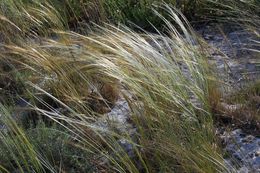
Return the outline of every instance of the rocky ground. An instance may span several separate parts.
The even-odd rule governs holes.
[[[239,88],[243,86],[249,82],[253,82],[258,79],[260,79],[260,71],[259,46],[255,43],[260,41],[258,37],[252,33],[243,30],[239,28],[233,29],[226,29],[222,26],[212,24],[202,28],[197,31],[205,40],[208,44],[212,46],[209,50],[210,50],[211,56],[208,58],[211,64],[216,67],[218,75],[224,77],[224,82],[230,85],[232,91],[233,90]]]
[[[220,77],[226,85],[225,86],[225,92],[228,94],[237,90],[244,86],[254,82],[260,79],[260,65],[259,52],[256,51],[260,49],[255,43],[260,41],[254,34],[238,29],[225,31],[216,25],[210,25],[198,30],[198,33],[204,38],[207,43],[213,47],[209,48],[211,55],[208,59],[212,65],[216,67],[216,75]],[[246,133],[240,129],[236,129],[234,124],[231,130],[220,126],[217,133],[220,138],[226,152],[226,162],[231,171],[242,173],[255,173],[260,172],[260,132],[250,134],[250,131]],[[229,107],[234,105],[228,105]]]
[[[224,150],[225,150],[227,155],[225,160],[230,170],[234,171],[236,170],[240,173],[255,173],[260,172],[260,137],[244,133],[241,129],[236,129],[232,131],[226,131],[226,130],[222,128],[222,132],[221,129],[219,135],[221,139],[224,146]]]

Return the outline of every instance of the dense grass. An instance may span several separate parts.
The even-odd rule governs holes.
[[[68,0],[64,1],[56,0],[52,1],[48,0],[21,0],[17,1],[11,0],[4,0],[1,5],[0,12],[2,21],[5,21],[7,25],[2,26],[1,30],[5,29],[8,33],[10,26],[12,29],[12,34],[17,32],[19,36],[26,34],[36,34],[45,35],[51,32],[53,28],[59,29],[72,30],[83,33],[88,33],[93,23],[92,22],[101,24],[104,22],[110,22],[114,24],[123,24],[136,29],[139,27],[146,30],[155,31],[152,25],[162,31],[164,30],[164,23],[153,12],[153,8],[163,14],[165,12],[156,6],[163,1],[149,0],[134,1],[128,0],[121,0],[117,1],[111,0]],[[179,9],[195,26],[202,23],[214,22],[227,23],[238,26],[242,24],[255,29],[259,27],[259,1],[232,1],[194,0],[184,1],[168,0],[163,2],[165,2]],[[169,21],[174,22],[171,18],[168,18]]]
[[[3,64],[0,69],[1,75],[5,79],[2,89],[6,93],[1,100],[8,102],[1,106],[1,121],[0,142],[2,146],[0,152],[0,171],[5,172],[167,172],[228,172],[216,140],[212,113],[213,107],[217,105],[220,98],[216,94],[216,85],[207,62],[208,54],[187,20],[180,11],[166,5],[157,4],[152,5],[154,1],[94,1],[67,1],[63,3],[59,1],[20,1],[6,0],[1,4],[0,23],[0,32],[4,37],[0,57]],[[96,126],[101,118],[105,118],[119,99],[126,101],[130,107],[128,121],[134,128],[130,131],[123,131],[112,126],[114,122],[109,122],[112,127],[106,130],[101,126]],[[103,24],[94,26],[91,30],[84,30],[85,23],[106,21],[127,24],[128,19],[144,29],[153,29],[154,33],[145,32],[137,33],[132,29],[124,25]],[[184,5],[169,1],[173,5],[179,6],[187,16],[195,14],[203,16],[209,14],[201,9],[191,10],[195,7],[200,5],[201,1],[185,1]],[[205,6],[215,2],[204,1],[202,7],[213,8],[217,14],[222,7],[218,5]],[[121,139],[131,147],[131,153],[121,144]],[[257,32],[256,26],[244,20],[245,24]],[[16,105],[23,99],[28,100],[27,106]],[[163,26],[164,32],[157,30]],[[156,24],[153,26],[149,25],[149,21]]]
[[[142,170],[146,172],[160,171],[167,172],[175,169],[182,172],[213,172],[225,168],[216,147],[212,121],[207,100],[209,96],[207,74],[207,67],[204,60],[205,54],[199,47],[193,45],[196,41],[193,32],[183,18],[177,18],[178,12],[166,6],[164,11],[178,23],[185,37],[182,37],[172,24],[168,23],[170,38],[159,34],[154,35],[150,34],[140,35],[127,28],[123,29],[118,29],[112,26],[105,28],[100,28],[101,35],[86,36],[68,32],[57,32],[61,35],[57,41],[47,40],[39,44],[28,41],[20,45],[5,45],[5,52],[1,56],[9,61],[19,62],[21,67],[25,65],[25,71],[30,74],[26,80],[38,77],[34,84],[30,84],[36,91],[31,94],[46,106],[42,107],[34,107],[35,111],[50,118],[70,131],[71,135],[76,135],[77,139],[73,144],[84,150],[88,150],[109,159],[104,166],[108,170],[138,172]],[[100,84],[105,83],[116,88],[127,101],[131,108],[131,122],[138,128],[133,140],[128,133],[122,134],[112,130],[104,136],[99,129],[91,125],[97,118],[99,112],[88,106],[88,98],[99,99],[106,105],[112,104],[98,88]],[[36,157],[38,161],[33,165],[33,160],[17,160],[18,169],[22,171],[24,166],[37,172],[44,168],[50,168],[44,165],[41,155],[34,156],[26,150],[18,149],[22,157]],[[35,94],[39,92],[46,95],[54,100],[68,112],[64,114],[57,112],[50,104]],[[134,158],[130,157],[118,143],[118,138],[124,138],[133,144]],[[47,76],[54,77],[46,81],[45,87],[51,86],[51,90],[44,91],[36,85]],[[28,143],[21,143],[21,147],[30,145],[33,153],[39,153],[34,143],[27,139]],[[97,97],[92,97],[89,88],[97,88]],[[13,138],[30,136],[21,132],[16,134]],[[165,46],[161,47],[160,39]],[[120,88],[126,89],[120,92]],[[74,45],[78,43],[79,47]]]

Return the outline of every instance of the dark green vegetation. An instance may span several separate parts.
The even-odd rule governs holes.
[[[217,119],[213,113],[222,111],[219,105],[221,94],[217,92],[217,81],[211,74],[211,69],[207,62],[208,53],[204,48],[205,44],[194,32],[187,19],[194,24],[206,21],[223,22],[245,28],[259,35],[259,1],[251,1],[247,3],[240,1],[179,1],[167,0],[168,5],[151,0],[134,1],[130,0],[69,0],[65,1],[57,0],[2,0],[0,8],[0,38],[1,42],[0,90],[1,111],[0,124],[0,171],[5,172],[196,172],[229,172],[224,162],[215,134],[214,119]],[[127,130],[118,127],[114,121],[101,122],[116,105],[122,100],[129,105],[126,122],[120,122]],[[250,89],[239,97],[244,100],[248,93],[255,93]],[[239,99],[233,98],[229,103],[235,103]],[[256,99],[260,95],[256,86]],[[146,30],[157,32],[150,33]]]

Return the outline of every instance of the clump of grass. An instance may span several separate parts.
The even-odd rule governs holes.
[[[7,172],[11,170],[18,170],[21,172],[28,171],[28,172],[32,171],[32,169],[37,172],[43,172],[43,169],[40,158],[37,156],[37,152],[36,152],[26,136],[25,136],[23,131],[17,124],[11,116],[7,109],[5,108],[1,105],[1,124],[3,124],[0,133],[1,137],[0,139],[2,147],[1,148],[1,155],[3,159],[2,158],[0,162],[1,164],[1,171],[3,171]]]
[[[74,144],[83,151],[87,151],[96,156],[95,163],[99,170],[110,172],[217,172],[229,171],[224,164],[215,140],[213,123],[213,119],[210,110],[210,79],[208,75],[210,70],[207,65],[206,56],[187,21],[179,11],[166,5],[157,7],[165,11],[168,17],[175,21],[179,25],[175,27],[166,18],[158,14],[167,27],[167,36],[159,32],[155,34],[148,33],[139,34],[124,26],[120,28],[110,25],[106,27],[99,27],[98,33],[87,36],[72,32],[56,31],[59,36],[57,40],[46,39],[41,43],[27,41],[22,44],[6,44],[1,57],[21,64],[30,75],[26,84],[31,91],[32,96],[42,102],[47,107],[39,107],[30,103],[38,113],[49,118],[69,131],[69,134],[75,138]],[[136,132],[132,135],[129,131],[119,132],[115,130],[108,130],[96,125],[102,113],[89,105],[111,108],[119,97],[127,101],[130,108],[130,113],[129,117],[131,125],[135,127]],[[32,169],[39,173],[46,168],[54,172],[59,171],[57,167],[51,165],[48,157],[39,158],[37,148],[28,139],[16,144],[23,160],[19,161],[20,157],[14,158],[20,170],[24,170],[21,165],[28,165],[28,171]],[[60,111],[40,98],[39,93],[55,100],[64,111]],[[129,154],[120,143],[122,139],[131,145],[133,154]],[[24,139],[28,137],[22,132],[16,136]],[[29,159],[30,163],[26,163],[24,157]],[[12,150],[12,145],[7,145],[8,149]],[[23,149],[29,146],[31,150]],[[34,135],[28,133],[29,137]],[[7,140],[9,135],[3,141]],[[20,131],[19,127],[15,126]]]
[[[65,128],[67,135],[52,133],[55,127],[36,125],[32,128],[24,129],[15,122],[3,108],[4,125],[11,129],[8,133],[1,133],[1,140],[9,156],[6,160],[0,159],[1,169],[6,172],[18,169],[22,172],[28,171],[43,172],[47,170],[53,172],[78,170],[83,171],[89,170],[113,172],[216,172],[229,171],[225,166],[215,140],[212,111],[224,110],[219,107],[220,95],[211,80],[210,71],[206,62],[207,53],[203,49],[185,18],[179,11],[167,6],[156,6],[156,11],[151,9],[152,1],[130,2],[126,4],[121,1],[100,1],[101,6],[114,21],[124,23],[128,20],[135,22],[141,19],[141,27],[146,28],[149,22],[155,23],[160,18],[166,26],[166,35],[153,28],[157,33],[152,34],[145,31],[141,35],[124,26],[117,27],[108,24],[104,27],[97,26],[97,34],[92,33],[87,36],[63,30],[71,25],[78,25],[84,18],[82,13],[89,11],[84,7],[78,7],[77,1],[70,1],[63,6],[73,12],[72,16],[58,10],[59,4],[54,1],[52,5],[46,1],[42,2],[36,1],[31,4],[27,2],[7,0],[1,9],[0,21],[5,24],[0,26],[0,31],[5,34],[8,40],[4,46],[0,56],[3,61],[11,62],[21,74],[25,75],[25,85],[37,104],[30,102],[33,109],[40,115],[46,117]],[[119,98],[127,101],[130,108],[129,123],[135,127],[135,133],[123,132],[113,129],[106,131],[103,127],[97,126],[100,117],[104,117],[113,107]],[[220,22],[224,14],[229,14],[232,20],[237,22],[236,13],[243,17],[251,15],[238,12],[244,2],[237,6],[233,4],[224,5],[212,1],[208,7]],[[131,154],[121,145],[120,140],[124,140],[131,148]],[[182,8],[187,9],[191,6],[200,4],[200,2],[191,1]],[[55,32],[56,38],[44,39],[37,36],[41,35],[49,36]],[[243,22],[257,31],[254,23],[247,22],[244,17]],[[42,151],[47,143],[49,144],[48,152],[45,156]],[[253,95],[251,104],[255,104],[259,94]],[[82,160],[65,154],[69,153],[87,159]],[[55,158],[56,146],[62,158]],[[247,9],[255,9],[257,4],[250,4]],[[15,28],[15,32],[9,33],[9,28]],[[27,37],[32,35],[36,37],[33,41]],[[244,94],[241,99],[245,100],[248,94]],[[153,10],[158,16],[151,16]],[[127,11],[121,11],[122,5]],[[139,8],[130,9],[133,5]],[[69,168],[63,165],[68,162]],[[164,15],[160,15],[159,11],[163,11]],[[72,144],[67,148],[67,142]],[[62,139],[54,141],[56,137]],[[175,1],[170,2],[175,5]],[[174,26],[170,21],[174,21]],[[255,93],[250,91],[245,93]]]
[[[259,96],[259,82],[257,82],[244,87],[239,90],[229,94],[225,97],[223,99],[227,103],[223,104],[224,103],[217,105],[219,106],[218,110],[221,115],[222,115],[222,119],[227,123],[225,123],[228,127],[228,125],[235,124],[235,127],[239,127],[243,129],[245,131],[247,131],[251,133],[256,133],[256,135],[260,128],[259,123],[260,122],[259,115],[259,105],[260,101]]]
[[[72,107],[76,107],[83,110],[94,110],[99,113],[107,112],[113,106],[117,99],[119,94],[117,80],[102,74],[102,68],[96,67],[97,60],[89,54],[83,55],[80,54],[80,49],[74,44],[79,41],[71,40],[67,40],[60,42],[49,41],[51,42],[46,41],[46,45],[30,44],[30,47],[34,47],[34,49],[28,49],[28,47],[20,47],[12,45],[5,47],[12,52],[7,51],[3,56],[3,58],[16,61],[20,61],[21,64],[26,64],[25,71],[29,71],[30,75],[27,79],[36,84],[40,84],[42,87],[62,101]],[[14,54],[18,55],[15,59]],[[85,44],[89,46],[89,42]]]
[[[97,169],[94,161],[95,157],[98,157],[98,153],[93,156],[93,153],[78,147],[76,141],[67,130],[56,124],[48,128],[45,123],[41,121],[36,125],[38,126],[25,129],[20,127],[6,108],[1,107],[2,116],[0,122],[4,124],[6,129],[1,129],[0,138],[1,147],[0,152],[1,158],[0,163],[1,165],[0,170],[4,172],[11,172],[15,171],[24,172],[26,171],[31,172],[56,172],[60,171],[71,172],[83,172],[96,171]]]

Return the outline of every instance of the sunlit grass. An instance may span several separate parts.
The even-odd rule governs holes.
[[[85,35],[69,31],[68,23],[54,7],[48,3],[29,5],[21,2],[9,0],[5,1],[7,10],[0,14],[0,20],[4,25],[0,25],[0,31],[5,34],[5,44],[1,46],[1,60],[11,63],[13,68],[21,74],[25,89],[20,96],[30,101],[26,111],[33,110],[28,119],[34,121],[29,129],[18,122],[4,105],[1,110],[1,122],[8,132],[1,131],[1,142],[5,146],[7,153],[3,152],[3,156],[9,155],[10,159],[6,164],[0,158],[0,169],[5,172],[17,170],[21,172],[66,172],[65,158],[53,158],[54,151],[50,147],[46,156],[41,150],[41,141],[48,144],[48,135],[64,134],[59,135],[63,144],[69,144],[78,152],[71,152],[78,156],[79,152],[86,153],[89,170],[112,172],[228,172],[217,144],[213,122],[212,107],[217,105],[220,98],[213,80],[211,69],[207,63],[207,53],[185,18],[179,11],[166,5],[160,5],[155,8],[164,11],[164,16],[153,10],[166,26],[165,33],[160,32],[154,27],[155,33],[144,32],[140,34],[125,26],[115,26],[111,24],[95,25],[95,31]],[[98,124],[101,118],[106,118],[107,113],[111,111],[119,99],[126,100],[130,108],[128,122],[133,128],[134,133],[127,131],[123,132],[115,128],[106,129]],[[75,170],[83,170],[81,161],[70,157],[65,157],[71,159],[68,163],[75,166]],[[120,140],[124,140],[131,147],[132,155],[121,145]],[[32,133],[34,132],[47,138],[34,139]],[[247,26],[256,27],[249,22]],[[38,125],[40,121],[44,126]]]
[[[156,172],[160,171],[169,172],[176,170],[176,172],[221,172],[226,170],[215,140],[212,116],[210,111],[209,98],[209,70],[205,59],[206,55],[189,25],[179,12],[167,6],[163,6],[164,11],[180,26],[181,30],[176,29],[173,25],[161,16],[168,28],[169,37],[159,32],[155,34],[138,34],[126,27],[120,29],[110,25],[106,27],[100,27],[98,33],[87,36],[71,32],[55,31],[59,36],[57,40],[47,39],[38,43],[27,41],[21,45],[10,44],[4,46],[5,50],[1,56],[11,61],[17,62],[26,68],[26,71],[30,71],[27,84],[28,88],[33,89],[32,97],[45,106],[39,107],[32,105],[37,112],[48,117],[68,130],[71,134],[76,136],[75,145],[81,148],[101,155],[107,162],[103,163],[102,169],[112,170],[122,172]],[[105,116],[88,104],[99,103],[101,107],[112,109],[119,95],[127,101],[130,107],[130,115],[131,122],[136,128],[136,132],[133,136],[129,134],[111,130],[104,134],[102,127],[93,126],[93,122],[98,121],[97,117]],[[118,143],[119,138],[126,139],[133,147],[134,157],[129,155]],[[45,95],[55,101],[66,113],[62,113],[40,97],[37,93]],[[112,89],[107,89],[107,93],[102,91],[102,85],[108,85]],[[27,147],[32,144],[22,142],[21,146]],[[110,92],[116,93],[109,96]],[[18,161],[18,165],[24,163]]]

